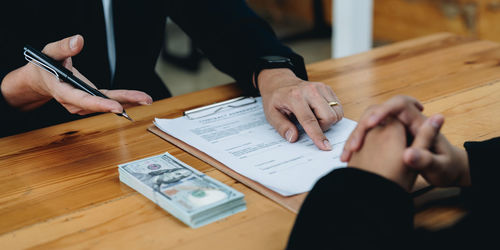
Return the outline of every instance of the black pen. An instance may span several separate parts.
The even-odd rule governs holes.
[[[79,89],[91,95],[101,97],[107,99],[111,99],[96,89],[90,86],[80,79],[75,76],[71,71],[64,67],[63,67],[61,63],[55,60],[41,52],[35,49],[28,45],[24,46],[24,56],[27,61],[36,65],[56,76],[59,80],[67,83],[78,89]],[[124,108],[122,113],[115,113],[119,116],[122,116],[131,121],[133,121],[128,115]]]

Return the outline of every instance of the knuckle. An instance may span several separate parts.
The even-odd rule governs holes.
[[[397,95],[395,101],[396,99],[395,104],[398,106],[403,107],[412,105],[413,101],[414,103],[413,98],[412,98],[408,96],[402,95]]]
[[[338,107],[340,108],[335,109],[335,114],[336,112],[337,118],[338,120],[336,121],[340,121],[344,116],[344,113],[342,107]]]
[[[366,109],[364,113],[365,115],[373,113],[378,109],[380,108],[380,105],[376,104],[372,104],[374,105],[371,105]]]
[[[51,47],[53,47],[55,42],[52,42],[47,44],[43,47],[42,52],[46,53],[49,49],[50,50]]]
[[[313,93],[315,93],[319,92],[319,88],[318,84],[314,83],[309,83],[311,84],[307,84],[305,88],[310,92]]]
[[[302,98],[302,91],[298,88],[293,88],[290,92],[289,96],[295,100],[303,99]]]
[[[319,125],[322,131],[326,131],[327,130],[331,127],[332,123],[329,123],[325,121],[319,121]]]
[[[71,107],[66,109],[72,114],[79,114],[82,110],[77,108]]]
[[[408,97],[404,95],[399,94],[393,97],[395,98],[392,99],[396,100],[403,101],[408,99]]]
[[[318,120],[313,116],[307,115],[309,116],[307,116],[302,119],[302,123],[305,125],[309,125],[318,124]]]
[[[406,103],[406,99],[402,96],[397,96],[399,97],[395,99],[395,103],[397,106],[401,106],[405,104]]]
[[[329,115],[323,119],[320,120],[321,124],[325,124],[325,125],[329,126],[333,124],[339,120],[337,115],[334,111],[333,114]]]

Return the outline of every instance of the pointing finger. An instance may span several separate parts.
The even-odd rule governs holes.
[[[307,103],[303,100],[298,102],[293,102],[293,109],[292,111],[295,115],[297,119],[304,129],[307,134],[313,141],[318,148],[322,150],[328,151],[332,149],[331,144],[323,133],[323,132],[316,117]]]

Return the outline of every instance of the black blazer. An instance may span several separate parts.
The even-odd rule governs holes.
[[[29,0],[19,1],[0,4],[1,12],[0,55],[0,79],[13,70],[27,63],[22,55],[24,45],[29,44],[36,48],[42,49],[45,44],[80,33],[85,39],[83,51],[72,59],[75,67],[90,80],[100,88],[115,89],[132,89],[144,91],[157,100],[171,96],[169,92],[154,70],[163,41],[166,18],[170,18],[188,34],[213,64],[220,70],[232,76],[245,91],[252,91],[251,78],[256,58],[263,55],[280,55],[290,57],[299,69],[297,73],[301,78],[307,78],[302,58],[280,43],[269,26],[249,9],[244,0],[153,0],[137,1],[113,0],[113,11],[116,53],[116,68],[113,83],[111,79],[107,51],[105,22],[101,0],[51,0],[45,1]],[[19,112],[11,108],[0,94],[0,110],[9,117],[3,124],[0,136],[16,133],[80,118],[81,116],[69,114],[61,105],[53,101],[32,112]]]
[[[414,227],[414,209],[411,195],[394,182],[375,174],[354,168],[343,168],[335,170],[320,179],[308,195],[300,210],[290,236],[287,249],[451,249],[498,249],[498,228],[500,207],[497,201],[500,190],[498,183],[500,172],[497,155],[500,150],[500,137],[481,142],[466,142],[464,146],[468,154],[472,187],[463,188],[459,203],[469,212],[454,225],[437,231],[431,231]]]

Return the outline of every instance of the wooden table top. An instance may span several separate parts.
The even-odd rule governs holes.
[[[161,248],[192,249],[283,249],[296,215],[160,138],[146,131],[155,117],[170,118],[181,116],[183,110],[239,96],[241,92],[233,85],[225,85],[159,101],[150,106],[132,108],[126,111],[137,121],[133,123],[110,113],[0,139],[0,248],[5,249],[36,247],[41,248]],[[460,37],[450,34],[437,34],[375,49],[369,52],[337,60],[330,60],[308,65],[310,79],[331,85],[343,103],[346,117],[356,121],[367,106],[382,102],[397,94],[404,94],[416,97],[424,103],[426,115],[441,112],[447,119],[442,131],[454,145],[461,145],[466,140],[481,140],[500,135],[500,70],[500,44]],[[246,211],[197,229],[191,229],[138,193],[119,181],[117,165],[123,163],[162,153],[167,151],[192,166],[244,193],[247,204]],[[447,225],[463,213],[459,208],[436,207],[425,210],[416,215],[416,224],[431,227]]]

